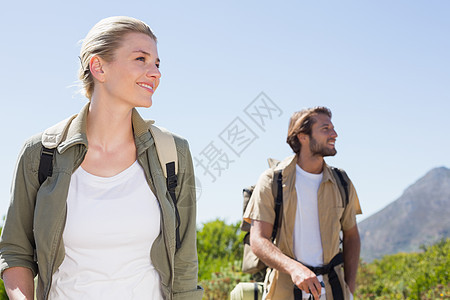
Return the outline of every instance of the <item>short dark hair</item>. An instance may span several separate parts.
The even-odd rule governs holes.
[[[311,136],[312,126],[316,121],[315,116],[319,114],[324,114],[331,118],[332,114],[330,110],[326,107],[320,106],[316,106],[318,107],[309,108],[296,112],[291,116],[289,125],[288,130],[287,142],[295,153],[299,154],[301,149],[301,145],[297,136],[300,132]]]

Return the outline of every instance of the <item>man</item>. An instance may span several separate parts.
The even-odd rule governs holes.
[[[243,218],[252,223],[250,244],[254,253],[269,266],[266,276],[264,288],[264,299],[307,299],[312,295],[316,299],[353,299],[360,249],[360,240],[355,215],[361,213],[358,197],[352,183],[348,180],[348,204],[343,200],[339,188],[340,183],[333,175],[332,170],[324,161],[324,156],[334,156],[336,152],[335,145],[337,134],[331,121],[331,111],[325,107],[317,107],[295,112],[290,121],[287,142],[296,154],[284,160],[275,168],[283,170],[283,204],[281,222],[274,244],[270,240],[275,216],[272,183],[274,170],[270,169],[262,174],[256,186]],[[340,231],[343,231],[342,244],[344,253],[340,254]],[[313,270],[323,275],[316,275],[310,267],[325,267],[320,270]]]

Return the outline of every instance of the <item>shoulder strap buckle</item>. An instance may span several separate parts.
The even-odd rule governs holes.
[[[176,145],[173,136],[170,132],[163,128],[151,125],[150,130],[154,139],[158,157],[166,180],[167,189],[174,205],[176,220],[176,249],[180,249],[181,246],[180,231],[181,218],[177,206],[177,200],[175,190],[178,183],[178,161]]]
[[[41,152],[40,162],[39,165],[38,176],[39,184],[42,185],[42,183],[48,178],[46,177],[51,177],[53,173],[53,160],[54,154],[56,149],[54,148],[50,149],[43,146]]]

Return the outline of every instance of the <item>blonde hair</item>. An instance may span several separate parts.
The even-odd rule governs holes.
[[[312,125],[317,121],[314,117],[319,114],[324,114],[331,118],[332,114],[330,110],[326,107],[319,107],[308,108],[294,113],[290,119],[288,130],[287,142],[295,153],[299,155],[301,148],[301,144],[297,137],[299,133],[303,133],[311,136],[312,129]]]
[[[89,99],[91,99],[94,88],[94,79],[90,69],[90,61],[93,56],[96,55],[109,62],[113,60],[115,51],[120,45],[124,36],[129,33],[133,33],[133,32],[146,34],[156,42],[157,39],[150,27],[145,23],[135,18],[123,16],[116,16],[103,19],[93,26],[83,41],[80,52],[80,59],[81,65],[79,71],[79,79],[81,80],[85,95]]]

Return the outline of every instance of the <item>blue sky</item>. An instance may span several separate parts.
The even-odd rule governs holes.
[[[0,214],[5,215],[8,205],[11,179],[18,152],[28,137],[77,112],[87,102],[78,92],[77,76],[80,41],[94,24],[102,18],[115,15],[127,15],[145,20],[157,34],[162,76],[161,83],[153,99],[153,107],[140,111],[143,116],[189,139],[193,158],[206,164],[208,157],[215,157],[205,175],[205,169],[198,165],[196,169],[198,182],[198,224],[220,217],[229,222],[237,221],[242,213],[242,188],[255,183],[259,175],[267,166],[266,157],[284,158],[292,153],[285,141],[288,119],[293,112],[306,107],[325,105],[333,110],[333,121],[339,136],[336,144],[338,156],[327,159],[328,163],[345,169],[355,184],[364,213],[360,220],[376,212],[400,196],[405,189],[432,168],[442,166],[450,167],[449,149],[450,73],[450,17],[450,2],[446,0],[422,1],[353,1],[244,1],[81,1],[28,1],[3,3],[0,13],[0,56],[2,60],[0,79],[2,144],[0,160]],[[235,128],[245,128],[247,135],[234,139],[229,134]],[[261,120],[249,114],[255,107],[260,107]]]

